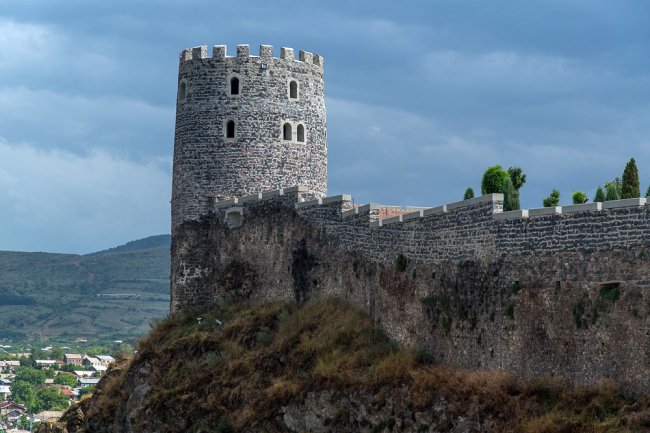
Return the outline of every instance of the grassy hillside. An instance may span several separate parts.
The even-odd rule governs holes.
[[[171,432],[351,432],[369,433],[398,432],[408,433],[478,431],[534,433],[551,432],[643,432],[650,428],[650,399],[646,397],[625,398],[612,383],[601,383],[590,389],[570,388],[557,379],[518,380],[502,372],[471,372],[433,364],[425,352],[413,352],[399,347],[388,339],[367,315],[337,300],[325,299],[299,307],[294,304],[275,304],[237,307],[218,305],[207,311],[185,311],[158,324],[140,344],[133,359],[121,361],[101,382],[93,397],[67,413],[64,419],[70,433],[89,431],[100,433]]]
[[[152,320],[167,314],[169,299],[170,235],[161,235],[134,241],[122,246],[100,252],[84,255],[0,251],[0,340],[22,340],[35,337],[59,337],[72,339],[85,336],[123,339],[141,335],[147,331]],[[96,295],[126,293],[138,295],[136,299],[112,299]]]

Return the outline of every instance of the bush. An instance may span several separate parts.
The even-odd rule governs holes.
[[[559,205],[560,197],[560,193],[557,189],[553,189],[549,196],[547,198],[543,199],[543,206],[546,207],[550,207],[557,206]]]
[[[573,202],[573,204],[582,204],[587,202],[588,200],[586,193],[582,191],[574,191],[572,196]]]
[[[605,200],[605,194],[601,186],[599,185],[596,191],[596,193],[593,202],[604,202]]]
[[[621,189],[621,198],[623,199],[640,197],[640,191],[638,171],[634,158],[631,158],[627,164],[624,170]]]
[[[472,188],[470,187],[468,187],[465,192],[464,195],[464,200],[467,200],[475,197],[474,192]]]
[[[517,191],[521,188],[526,181],[526,176],[523,172],[522,167],[510,167],[508,170],[509,177],[514,187]]]
[[[398,272],[403,272],[406,270],[408,263],[408,259],[404,254],[400,253],[397,257],[395,261],[395,267]]]
[[[481,186],[481,190],[483,195],[494,193],[502,193],[504,184],[507,180],[511,180],[509,175],[500,165],[496,165],[488,168],[484,173],[482,180]]]
[[[605,182],[605,201],[618,200],[621,198],[621,188],[622,188],[620,179],[616,178],[613,182]]]

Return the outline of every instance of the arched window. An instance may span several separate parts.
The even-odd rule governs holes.
[[[292,128],[290,124],[291,123],[285,123],[283,126],[283,139],[286,140],[292,140]]]
[[[181,81],[179,85],[178,96],[178,100],[181,101],[185,101],[186,97],[187,85],[185,81]]]
[[[292,99],[297,99],[298,97],[298,83],[295,81],[291,81],[289,85],[289,97]]]
[[[236,126],[234,120],[228,120],[226,124],[226,138],[235,138],[235,134]]]
[[[297,128],[297,141],[302,142],[306,141],[305,140],[305,129],[303,125],[301,124],[299,124]]]
[[[240,83],[239,78],[235,77],[232,77],[230,81],[230,94],[233,95],[239,95],[240,89]]]

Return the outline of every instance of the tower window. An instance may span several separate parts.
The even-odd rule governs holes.
[[[298,97],[298,84],[297,82],[292,80],[289,85],[289,97],[292,99],[297,99]]]
[[[230,81],[230,94],[233,95],[239,95],[240,91],[240,82],[239,78],[235,77],[232,77]]]
[[[236,125],[235,124],[234,120],[228,120],[226,124],[226,138],[235,138]]]
[[[179,85],[178,96],[178,100],[181,101],[185,101],[186,97],[187,87],[187,85],[185,81],[181,81]]]
[[[301,124],[299,124],[297,128],[297,141],[302,142],[306,141],[305,140],[305,129],[303,125]]]
[[[292,128],[290,124],[291,123],[285,123],[283,126],[283,139],[286,140],[292,140]]]

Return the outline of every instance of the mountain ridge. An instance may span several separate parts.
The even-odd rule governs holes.
[[[112,248],[83,255],[59,253],[9,251],[0,251],[0,340],[19,341],[35,338],[47,338],[51,337],[74,338],[81,336],[128,338],[138,337],[147,331],[149,322],[165,315],[168,309],[169,251],[171,236],[164,234],[140,239]],[[140,300],[98,299],[97,295],[102,293],[132,293],[140,295]]]

